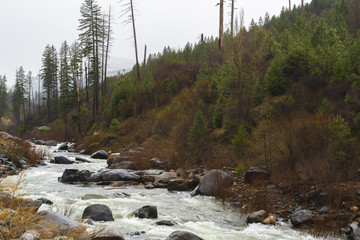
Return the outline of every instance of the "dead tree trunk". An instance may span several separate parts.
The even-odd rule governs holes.
[[[291,0],[289,0],[289,10],[291,13]]]
[[[147,45],[145,45],[144,54],[144,59],[143,66],[147,65],[146,64],[147,50]]]
[[[224,0],[220,0],[220,11],[219,28],[219,49],[221,52],[223,45],[223,15],[224,11],[223,10]]]
[[[133,2],[134,1],[130,0],[131,14],[132,23],[133,27],[133,32],[134,38],[135,50],[136,62],[137,72],[137,76],[139,82],[140,80],[140,68],[138,59],[138,55],[137,40],[136,35],[135,20],[134,15]]]
[[[233,35],[234,31],[234,17],[235,5],[234,7],[235,3],[235,0],[232,0],[231,9],[231,31],[230,29],[231,33],[231,37],[235,36]]]

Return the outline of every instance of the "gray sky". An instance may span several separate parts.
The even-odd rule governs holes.
[[[65,39],[70,44],[76,40],[79,34],[77,30],[80,13],[80,7],[84,0],[0,0],[0,75],[6,74],[8,81],[8,86],[13,85],[15,81],[15,72],[17,67],[23,66],[26,72],[32,71],[33,75],[37,75],[41,66],[42,54],[46,45],[50,44],[59,49],[61,44]],[[136,8],[136,22],[139,51],[139,58],[143,59],[143,54],[144,45],[147,44],[149,53],[161,52],[166,45],[176,49],[184,47],[187,42],[193,43],[197,42],[201,33],[207,36],[218,36],[218,18],[219,10],[215,5],[220,0],[134,0]],[[124,26],[120,17],[122,4],[117,0],[96,0],[105,12],[111,3],[114,15],[113,35],[114,39],[109,66],[111,70],[119,70],[130,67],[135,63],[131,25]],[[252,18],[256,21],[268,11],[271,16],[280,14],[282,6],[288,6],[288,0],[247,0],[237,0],[236,6],[239,10],[243,6],[245,15],[245,26],[249,25]],[[228,6],[226,10],[227,24],[229,21],[229,10]],[[301,0],[292,0],[292,4],[300,4]]]

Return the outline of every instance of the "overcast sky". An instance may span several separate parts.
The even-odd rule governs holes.
[[[37,75],[41,66],[41,60],[44,49],[47,44],[53,45],[59,50],[61,43],[65,40],[70,44],[76,40],[79,33],[77,29],[80,16],[80,7],[84,0],[0,0],[0,75],[6,75],[8,80],[8,86],[14,85],[16,67],[23,66],[26,72],[32,71],[33,75]],[[202,32],[206,36],[218,36],[218,19],[219,11],[216,5],[219,0],[134,0],[136,8],[136,22],[139,51],[139,58],[143,59],[143,54],[144,45],[147,44],[149,53],[161,52],[166,45],[176,49],[182,48],[187,42],[194,43],[198,41]],[[111,51],[110,70],[118,70],[130,68],[135,61],[131,28],[123,25],[123,21],[120,17],[122,4],[117,0],[96,0],[105,12],[111,3],[114,13],[113,37],[114,41]],[[245,26],[249,25],[252,18],[256,21],[267,12],[271,15],[278,15],[282,7],[288,5],[288,0],[237,0],[236,5],[237,9],[244,8],[245,18]],[[227,27],[229,22],[229,6],[225,11]],[[292,0],[292,4],[300,4],[301,0]],[[227,0],[226,6],[231,2]]]

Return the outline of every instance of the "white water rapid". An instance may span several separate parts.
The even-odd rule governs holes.
[[[141,187],[111,188],[106,186],[88,185],[71,185],[58,182],[58,177],[62,176],[63,171],[68,168],[84,169],[95,171],[106,167],[106,160],[100,160],[92,159],[87,156],[80,156],[92,162],[69,165],[52,164],[47,161],[48,166],[41,166],[26,170],[19,194],[25,193],[27,197],[34,199],[45,197],[54,202],[54,206],[43,205],[40,210],[52,209],[61,213],[69,202],[74,209],[71,218],[81,221],[82,213],[87,206],[97,203],[109,206],[115,218],[115,222],[95,222],[96,225],[111,226],[118,229],[124,236],[126,240],[163,240],[173,232],[177,230],[189,231],[207,240],[313,240],[317,239],[308,234],[293,230],[287,223],[280,226],[268,226],[260,224],[253,224],[246,226],[245,221],[246,217],[239,212],[228,208],[211,197],[198,196],[191,198],[189,192],[169,192],[165,189],[147,190]],[[138,219],[131,214],[139,208],[146,205],[157,205],[159,215],[158,219]],[[80,154],[64,152],[53,153],[58,147],[40,147],[47,149],[51,157],[58,155],[65,156],[72,160]],[[177,223],[174,227],[156,226],[154,223],[161,220],[171,220]],[[81,197],[86,194],[93,194],[102,195],[105,199],[82,200]],[[6,178],[7,182],[17,180],[17,175]],[[135,232],[142,233],[134,236]]]

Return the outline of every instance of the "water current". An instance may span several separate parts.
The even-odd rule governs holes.
[[[48,198],[55,203],[51,206],[43,205],[40,210],[51,210],[61,213],[66,209],[73,208],[73,213],[70,217],[81,222],[81,215],[87,206],[98,203],[109,206],[115,218],[115,222],[94,222],[100,226],[110,226],[119,230],[124,236],[126,240],[163,240],[173,232],[177,230],[189,231],[207,240],[311,240],[320,239],[300,231],[293,230],[288,223],[283,223],[279,226],[270,226],[258,224],[245,225],[246,216],[235,210],[230,208],[211,197],[197,196],[192,198],[188,192],[169,192],[165,189],[157,189],[149,190],[139,187],[112,188],[107,186],[89,185],[74,185],[59,183],[58,179],[66,168],[96,171],[107,166],[106,160],[92,159],[87,155],[80,156],[92,162],[69,165],[52,164],[47,161],[47,165],[28,169],[23,177],[19,194],[24,193],[29,198],[36,199],[42,197]],[[145,205],[155,205],[158,209],[158,219],[138,219],[133,216],[134,211]],[[65,156],[72,160],[80,154],[65,152],[56,152],[57,147],[36,146],[46,149],[51,157],[56,156]],[[171,220],[177,224],[171,227],[165,226],[158,226],[154,223],[161,220]],[[101,195],[104,199],[97,199],[81,200],[85,194],[92,194]],[[18,176],[12,176],[5,181],[17,181]]]

